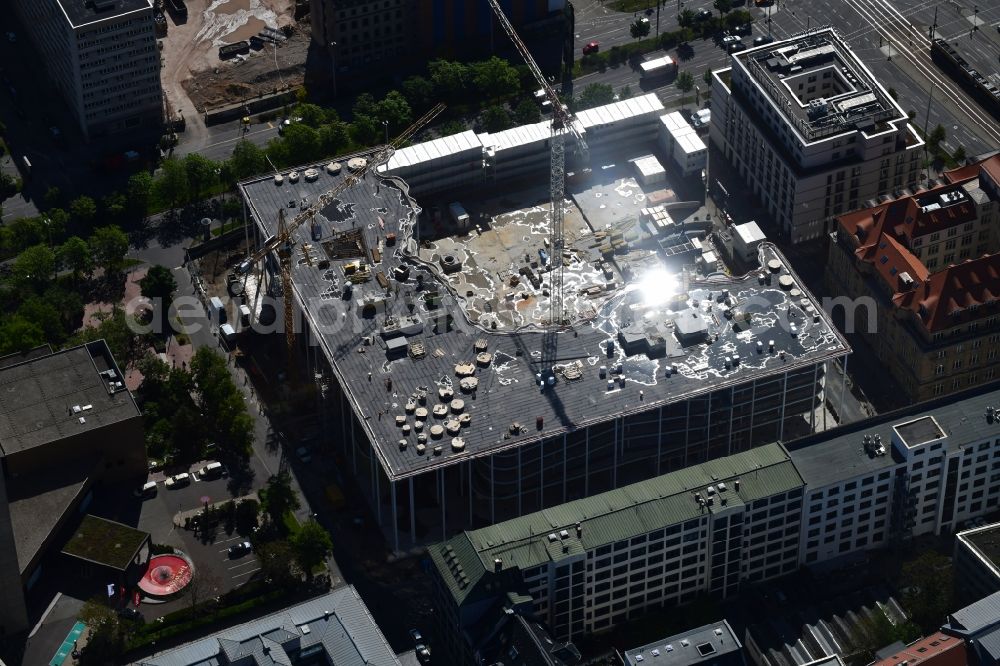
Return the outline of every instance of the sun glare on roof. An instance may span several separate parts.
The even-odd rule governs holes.
[[[662,268],[654,268],[643,274],[636,287],[641,297],[642,304],[648,306],[657,306],[667,302],[669,298],[677,292],[678,284],[677,276]]]

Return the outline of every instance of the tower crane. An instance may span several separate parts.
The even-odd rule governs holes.
[[[563,292],[564,206],[566,153],[565,140],[567,133],[572,133],[584,162],[588,160],[588,147],[582,132],[571,112],[563,106],[556,91],[545,77],[528,49],[518,35],[501,8],[499,0],[487,0],[505,33],[510,39],[543,91],[552,109],[552,119],[550,127],[550,194],[551,204],[550,257],[551,267],[550,274],[549,329],[543,343],[542,364],[546,372],[550,370],[549,366],[555,359],[555,331],[567,322],[567,314],[564,309]]]
[[[235,275],[244,277],[273,251],[278,255],[282,289],[284,322],[288,359],[289,377],[295,377],[294,348],[295,342],[294,319],[292,307],[292,290],[291,267],[293,235],[302,225],[314,218],[317,213],[363,179],[367,172],[388,160],[396,149],[408,141],[414,134],[440,114],[445,108],[445,104],[438,104],[403,131],[400,135],[384,146],[366,162],[364,167],[354,172],[336,186],[320,195],[314,202],[290,220],[286,220],[283,208],[279,210],[277,233],[267,238],[259,248],[234,269]]]

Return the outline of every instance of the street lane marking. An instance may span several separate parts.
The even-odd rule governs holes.
[[[241,568],[248,565],[256,565],[259,563],[255,560],[250,558],[250,560],[235,566],[230,567],[226,568],[231,571],[238,568]]]
[[[231,577],[234,579],[245,576],[250,575],[257,572],[261,570],[258,568],[247,572],[234,575]]]

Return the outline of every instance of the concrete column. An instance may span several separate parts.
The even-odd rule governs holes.
[[[522,466],[522,447],[518,447],[517,452],[517,516],[522,516],[522,472],[521,474]]]
[[[490,455],[490,514],[491,524],[496,524],[495,511],[496,490],[494,480],[494,456]]]
[[[614,423],[613,452],[612,479],[612,489],[617,488],[617,475],[619,439],[619,419],[616,419]]]
[[[841,422],[837,425],[843,425],[845,420],[844,415],[844,409],[846,393],[846,384],[848,380],[847,370],[848,356],[843,356],[843,370],[842,385],[839,416]]]
[[[687,467],[689,463],[688,460],[688,455],[690,443],[690,423],[691,401],[690,399],[686,401],[686,408],[684,446],[684,466]]]
[[[756,389],[757,381],[755,378],[752,382],[751,407],[749,431],[748,432],[751,448],[753,444],[753,431],[756,408]]]
[[[562,502],[566,504],[567,498],[567,472],[568,468],[567,461],[567,433],[564,433],[563,438],[562,461]]]
[[[588,426],[585,433],[585,459],[584,461],[585,473],[584,486],[585,484],[584,495],[585,497],[589,496],[589,435],[590,427]]]
[[[446,502],[445,489],[444,468],[440,468],[438,471],[438,476],[439,492],[441,508],[442,540],[447,539],[446,512]]]
[[[398,519],[396,499],[396,483],[390,480],[390,494],[392,506],[393,540],[394,540],[394,552],[398,553],[400,551],[398,527]]]
[[[815,420],[816,398],[816,385],[818,378],[818,371],[819,365],[818,363],[814,365],[814,374],[811,391],[812,391],[811,400],[810,427],[810,432],[815,433]]]
[[[544,445],[545,439],[539,440],[539,457],[540,467],[539,490],[539,509],[545,508],[544,493],[544,468],[545,462]]]
[[[412,476],[408,479],[410,530],[412,544],[416,544],[417,539],[415,529],[415,513],[414,490],[414,480]]]
[[[372,472],[374,479],[374,495],[376,510],[376,516],[378,524],[382,526],[381,506],[380,487],[380,471],[377,464],[377,458],[373,455],[370,460],[370,464],[372,468]]]
[[[779,431],[779,440],[783,442],[783,435],[785,420],[785,412],[787,400],[787,390],[788,372],[786,371],[783,377],[783,383]]]
[[[473,505],[473,494],[472,490],[473,472],[473,461],[471,460],[467,464],[468,472],[467,489],[468,495],[469,517],[469,525],[472,526],[474,522]]]
[[[735,388],[731,387],[729,389],[730,396],[729,420],[729,425],[727,447],[727,455],[733,455],[732,446],[733,424],[735,393]]]
[[[662,443],[663,431],[663,414],[664,406],[661,405],[658,411],[658,426],[657,449],[656,472],[657,477],[661,474]]]

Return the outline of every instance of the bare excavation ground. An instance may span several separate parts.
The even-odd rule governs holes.
[[[163,86],[173,113],[183,114],[187,120],[196,119],[207,110],[301,85],[309,42],[309,24],[294,21],[294,0],[187,0],[188,19],[178,24],[171,16],[168,34],[163,40]],[[219,47],[249,40],[258,36],[249,53],[224,60],[219,58]]]

